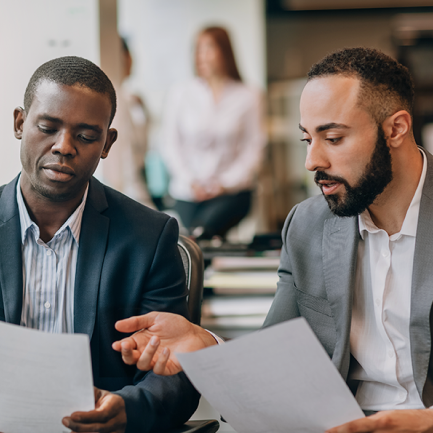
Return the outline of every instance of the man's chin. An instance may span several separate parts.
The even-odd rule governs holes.
[[[43,186],[36,189],[39,195],[52,202],[65,202],[71,200],[77,196],[77,192],[69,190],[63,190],[56,188],[50,188]]]
[[[357,216],[363,212],[367,207],[358,203],[348,203],[347,201],[336,195],[324,195],[330,210],[334,215],[341,217],[353,217]]]
[[[341,199],[339,199],[339,197],[335,195],[326,195],[322,192],[323,195],[326,201],[331,212],[339,216],[338,214],[341,207],[342,207],[341,203]]]

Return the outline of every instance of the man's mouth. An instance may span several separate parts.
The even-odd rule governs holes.
[[[327,195],[334,194],[337,190],[342,184],[340,182],[328,180],[320,180],[322,181],[318,181],[318,183],[323,193],[323,194]]]
[[[59,164],[47,164],[42,168],[45,174],[49,180],[57,182],[66,182],[73,178],[75,174],[73,169],[65,165]]]

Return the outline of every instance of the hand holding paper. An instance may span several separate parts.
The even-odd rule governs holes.
[[[10,433],[58,433],[68,431],[62,424],[62,418],[76,411],[88,411],[94,409],[94,399],[89,341],[88,336],[76,334],[51,334],[0,322],[0,431]]]
[[[238,433],[285,433],[289,432],[304,433],[324,433],[327,429],[364,416],[348,387],[304,319],[294,319],[231,341],[223,345],[191,353],[177,354],[180,363],[193,384]]]
[[[125,432],[127,417],[126,418],[125,404],[123,398],[117,395],[104,390],[101,390],[95,387],[95,409],[87,412],[75,412],[69,417],[63,418],[62,423],[75,432],[98,431],[121,433]]]
[[[433,409],[417,409],[415,410],[402,410],[384,411],[368,417],[356,420],[328,430],[326,433],[362,433],[366,432],[379,433],[406,433],[410,432],[417,433],[427,433],[432,431],[433,427]]]
[[[290,321],[228,343],[223,346],[188,354],[181,354],[216,344],[214,340],[205,330],[191,324],[182,317],[168,313],[151,313],[145,316],[136,317],[119,322],[115,327],[124,332],[131,332],[146,328],[113,345],[114,349],[121,351],[127,363],[138,363],[139,368],[159,370],[166,374],[174,373],[183,368],[195,386],[207,399],[230,423],[240,433],[270,432],[275,433],[291,431],[310,433],[345,433],[378,432],[430,432],[433,425],[433,410],[405,410],[384,412],[365,418],[349,390],[311,330],[303,319]],[[162,346],[172,349],[164,354]]]

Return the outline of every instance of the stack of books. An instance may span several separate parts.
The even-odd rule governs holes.
[[[270,257],[214,257],[209,268],[205,272],[204,286],[212,291],[213,295],[205,298],[202,309],[202,326],[226,336],[232,337],[256,330],[261,327],[273,300],[278,280],[277,271],[279,263],[279,257],[272,256]]]

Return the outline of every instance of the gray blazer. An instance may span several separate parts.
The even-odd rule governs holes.
[[[297,317],[302,316],[306,319],[345,380],[347,380],[350,362],[350,346],[349,342],[352,307],[352,299],[356,266],[358,244],[360,237],[357,217],[338,217],[331,213],[324,198],[317,196],[303,202],[294,207],[288,216],[282,233],[283,245],[279,270],[279,281],[276,296],[263,326],[268,326]],[[427,173],[421,199],[414,258],[411,294],[410,340],[414,378],[419,393],[426,407],[433,405],[433,365],[431,353],[432,343],[431,327],[433,323],[432,305],[433,301],[433,262],[432,258],[433,240],[433,156],[427,153]]]

